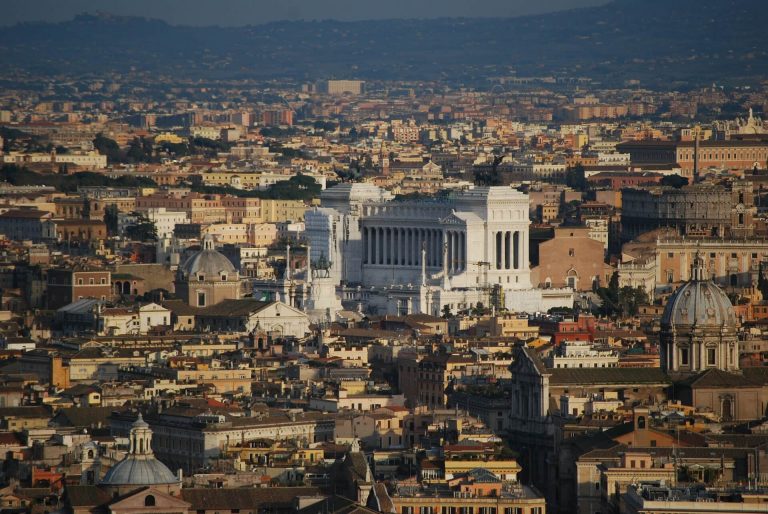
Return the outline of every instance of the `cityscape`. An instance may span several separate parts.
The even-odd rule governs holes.
[[[768,9],[758,0],[593,0],[462,4],[416,0],[380,6],[294,0],[284,10],[261,0],[224,6],[209,0],[152,4],[30,1],[9,9],[0,27],[0,266],[0,514],[649,514],[768,513],[768,45]]]

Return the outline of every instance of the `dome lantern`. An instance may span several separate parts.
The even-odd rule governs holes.
[[[101,486],[112,487],[122,492],[144,486],[166,486],[172,489],[179,486],[180,480],[169,468],[155,457],[151,446],[152,438],[152,431],[149,424],[144,421],[140,413],[132,425],[129,435],[129,450],[124,459],[109,469],[101,482]]]

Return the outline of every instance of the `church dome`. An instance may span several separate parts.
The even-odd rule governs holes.
[[[146,485],[173,484],[179,481],[177,476],[166,466],[161,462],[155,458],[147,460],[138,460],[129,457],[112,467],[107,473],[102,481],[102,485],[134,485],[141,486]]]
[[[236,274],[236,269],[229,259],[219,252],[215,250],[212,237],[207,234],[203,239],[203,248],[198,252],[191,256],[180,266],[179,270],[181,275],[186,278],[202,275],[213,278],[225,274],[234,278]]]
[[[128,455],[108,471],[102,481],[100,485],[113,486],[139,486],[169,484],[177,484],[180,480],[169,468],[155,457],[151,448],[152,431],[139,413],[138,419],[132,425],[129,438],[130,442],[130,447]]]
[[[692,280],[678,288],[669,299],[661,318],[661,328],[668,330],[674,330],[684,327],[735,327],[737,323],[732,303],[723,290],[710,280],[705,279],[703,266],[694,266]]]

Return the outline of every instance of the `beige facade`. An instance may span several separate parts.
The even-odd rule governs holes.
[[[262,213],[262,220],[267,223],[274,223],[284,221],[303,221],[305,213],[309,206],[298,200],[281,200],[267,199],[261,201]]]
[[[722,286],[749,287],[757,283],[760,262],[768,259],[768,240],[758,239],[704,239],[693,242],[682,238],[658,240],[656,254],[656,284],[674,284],[689,280],[691,276],[691,266],[695,255],[698,251],[703,260],[706,276]]]
[[[653,258],[643,258],[619,263],[617,268],[619,281],[619,287],[625,287],[642,288],[648,295],[650,300],[654,298],[657,281],[657,271],[656,260]]]
[[[532,492],[525,494],[527,486],[520,486],[521,494],[509,494],[498,497],[480,497],[468,494],[464,495],[451,493],[450,496],[424,495],[392,495],[392,502],[397,513],[408,514],[437,514],[442,512],[471,513],[493,513],[546,514],[546,503],[544,498],[537,496]]]
[[[554,238],[539,245],[539,265],[531,270],[532,283],[540,287],[551,288],[570,287],[579,291],[585,291],[592,290],[594,285],[608,285],[613,269],[604,262],[604,247],[602,243],[593,239],[589,235],[590,229],[582,227],[561,227],[556,229]]]
[[[224,208],[227,222],[232,223],[258,223],[262,221],[261,204],[261,200],[257,198],[245,198],[230,196],[224,196],[221,201]]]

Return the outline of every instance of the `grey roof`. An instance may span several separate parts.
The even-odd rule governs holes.
[[[475,482],[482,483],[497,483],[502,482],[496,475],[484,468],[477,467],[479,468],[474,468],[468,471],[467,474],[469,477],[473,478]]]
[[[236,269],[229,259],[214,249],[204,249],[189,257],[179,269],[182,276],[187,277],[203,274],[209,280],[218,276],[222,273],[232,274],[236,273]]]
[[[728,297],[716,284],[708,280],[693,280],[679,287],[668,301],[661,319],[661,327],[669,329],[674,327],[693,326],[701,327],[706,326],[719,327],[723,326],[735,328],[737,323],[733,307]]]
[[[145,485],[168,484],[178,483],[178,477],[166,466],[161,462],[155,458],[141,455],[137,456],[131,455],[111,468],[107,473],[101,483],[108,485]]]

